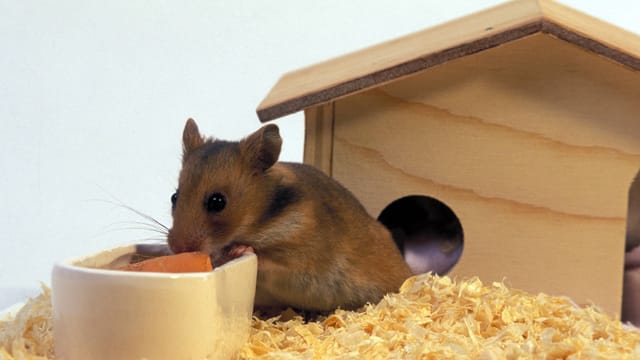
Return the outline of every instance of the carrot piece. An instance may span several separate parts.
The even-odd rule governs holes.
[[[212,271],[213,269],[209,255],[201,252],[190,252],[188,253],[182,253],[174,255],[156,257],[128,265],[120,269],[123,270],[145,272],[183,273],[188,272],[201,272]]]

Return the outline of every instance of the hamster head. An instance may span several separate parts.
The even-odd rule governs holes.
[[[194,120],[188,119],[183,132],[183,156],[178,188],[171,197],[173,224],[168,233],[168,243],[173,252],[201,251],[211,254],[213,260],[221,259],[229,248],[235,245],[252,245],[246,243],[251,237],[252,226],[255,222],[259,210],[265,201],[265,189],[266,173],[276,162],[280,153],[282,141],[277,125],[266,125],[247,137],[238,142],[223,141],[202,136]]]

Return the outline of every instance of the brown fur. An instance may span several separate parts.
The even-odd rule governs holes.
[[[258,257],[258,280],[256,294],[256,306],[292,306],[300,309],[325,311],[337,308],[356,308],[368,302],[376,302],[386,293],[395,291],[411,273],[386,228],[369,216],[363,207],[348,190],[315,168],[301,164],[276,162],[280,152],[281,140],[276,125],[267,125],[239,142],[227,142],[202,138],[194,121],[188,120],[183,135],[184,150],[183,165],[179,179],[179,195],[173,212],[174,222],[168,236],[169,244],[174,252],[201,250],[211,253],[215,263],[224,257],[224,250],[234,245],[252,246]],[[207,195],[215,192],[223,193],[227,200],[226,208],[218,213],[208,213],[204,206]]]

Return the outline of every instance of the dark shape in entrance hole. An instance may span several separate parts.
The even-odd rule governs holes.
[[[463,250],[464,237],[462,225],[454,212],[444,203],[432,197],[417,195],[411,195],[396,200],[386,207],[377,219],[389,229],[405,260],[414,274],[426,273],[430,271],[439,275],[443,275],[449,272],[458,262]]]

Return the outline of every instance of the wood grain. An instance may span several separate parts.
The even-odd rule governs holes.
[[[545,33],[589,50],[636,71],[640,70],[640,36],[636,35],[552,1],[517,0],[410,35],[286,74],[275,85],[256,110],[261,121],[268,121],[309,107],[327,102],[409,76],[418,72],[446,62],[495,47],[537,33]]]
[[[543,32],[557,37],[611,59],[636,70],[640,70],[640,36],[625,30],[596,18],[575,10],[563,4],[549,0],[538,0],[544,21]]]
[[[326,174],[332,176],[332,167],[334,114],[334,108],[333,103],[310,108],[305,110],[305,130],[304,153],[303,157],[304,163],[312,165],[321,170]]]
[[[448,205],[458,214],[465,232],[465,249],[453,275],[479,276],[485,281],[500,281],[505,278],[511,285],[528,290],[569,296],[581,303],[594,302],[613,314],[619,313],[622,287],[622,272],[629,187],[640,167],[640,101],[640,75],[582,48],[544,34],[536,34],[493,49],[455,60],[412,77],[339,100],[335,104],[333,175],[359,197],[374,217],[393,201],[409,194],[432,195]]]
[[[336,151],[341,155],[335,159],[341,164],[335,167],[334,176],[362,199],[375,215],[392,201],[409,194],[427,194],[444,202],[455,211],[462,224],[465,235],[464,251],[459,262],[450,275],[456,277],[478,276],[485,282],[504,281],[511,286],[535,293],[540,292],[556,295],[566,295],[580,303],[595,303],[611,314],[619,314],[621,294],[622,245],[619,239],[624,237],[624,218],[595,219],[550,212],[544,209],[508,200],[485,198],[476,195],[472,189],[462,189],[440,184],[391,166],[378,154],[340,140],[336,144]]]

